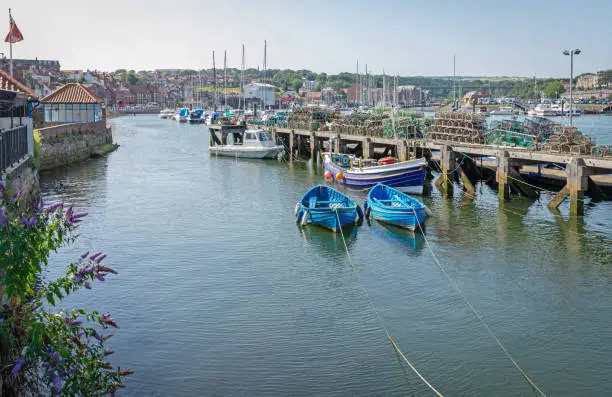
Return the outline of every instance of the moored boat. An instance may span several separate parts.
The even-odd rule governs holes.
[[[513,107],[499,107],[499,108],[492,110],[488,113],[491,115],[514,115],[515,113],[515,111]]]
[[[317,185],[306,192],[296,205],[295,215],[299,224],[304,225],[309,223],[316,224],[336,232],[341,228],[347,225],[352,224],[363,218],[363,213],[361,208],[348,196],[328,186],[322,185]]]
[[[174,113],[172,110],[168,109],[163,109],[165,110],[160,111],[159,115],[157,116],[163,119],[166,119],[172,117]]]
[[[234,133],[232,137],[233,138],[231,144],[211,146],[209,149],[212,154],[227,156],[247,158],[256,158],[260,159],[267,158],[276,158],[284,149],[282,145],[277,145],[269,132],[262,130],[247,130],[242,133]],[[211,135],[215,132],[211,130]]]
[[[372,187],[378,183],[383,183],[396,188],[401,191],[413,194],[422,194],[426,173],[426,169],[427,161],[423,158],[405,161],[398,161],[393,158],[387,158],[376,161],[372,160],[359,160],[355,155],[332,153],[327,153],[324,158],[324,166],[326,170],[330,171],[338,182],[345,184],[350,187],[363,189]]]
[[[416,230],[425,220],[428,211],[426,206],[418,200],[398,190],[383,184],[377,184],[369,191],[367,199],[364,204],[364,209],[366,217],[370,216],[375,220],[411,230]]]
[[[174,119],[179,122],[187,122],[190,113],[189,109],[185,108],[181,108],[183,109],[179,109],[177,113],[174,115]]]
[[[189,113],[188,121],[189,123],[196,124],[203,123],[205,120],[204,115],[204,111],[201,109],[197,109]]]

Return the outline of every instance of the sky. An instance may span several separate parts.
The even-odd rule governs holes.
[[[264,39],[268,42],[268,69],[304,69],[331,74],[356,71],[357,60],[363,73],[366,63],[370,72],[404,75],[436,76],[453,74],[453,56],[456,56],[456,74],[463,76],[518,76],[565,77],[569,75],[570,58],[561,54],[563,49],[578,48],[583,52],[574,59],[574,74],[612,68],[612,46],[609,41],[612,15],[612,0],[510,0],[423,0],[349,0],[268,0],[224,0],[220,1],[196,0],[105,0],[100,2],[85,0],[8,0],[2,4],[12,8],[13,16],[25,39],[13,46],[13,58],[34,58],[59,60],[63,69],[115,70],[121,68],[139,70],[162,68],[211,69],[214,49],[218,68],[223,66],[223,52],[227,51],[228,67],[241,67],[241,44],[245,45],[246,67],[263,67]],[[2,52],[8,57],[9,45],[3,42]],[[5,31],[8,32],[8,9]]]

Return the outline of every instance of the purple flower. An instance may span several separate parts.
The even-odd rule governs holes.
[[[52,366],[55,367],[55,366],[59,360],[59,354],[57,351],[53,353],[52,358]]]
[[[108,254],[104,253],[95,259],[95,263],[100,263],[107,255]]]
[[[85,268],[81,270],[81,273],[85,275],[93,272],[96,269],[93,267],[85,267]]]
[[[4,318],[0,317],[0,323],[1,325],[4,321]]]
[[[87,281],[84,282],[84,287],[87,289],[91,289],[90,283]]]
[[[22,191],[19,191],[9,199],[11,200],[9,201],[13,202],[18,201],[22,196]]]
[[[99,273],[96,275],[96,279],[98,279],[100,281],[105,281],[104,276],[107,275],[103,273]]]
[[[78,219],[84,217],[88,215],[88,212],[77,212],[72,215],[74,219]]]
[[[110,312],[107,312],[103,314],[102,317],[103,319],[107,319],[110,318],[111,315]]]
[[[7,217],[5,213],[1,208],[0,210],[0,227],[5,228],[8,226],[8,221]]]
[[[14,376],[18,373],[23,366],[25,362],[26,361],[22,358],[19,358],[15,364],[11,372],[11,375]]]
[[[37,221],[36,217],[26,218],[22,216],[20,216],[20,219],[21,223],[25,225],[26,227],[31,228],[35,226],[37,222]]]
[[[100,251],[98,252],[97,252],[93,254],[89,257],[90,260],[94,260],[100,255],[104,253]]]
[[[87,252],[86,252],[79,257],[82,259],[84,259],[88,256],[89,252],[88,250]]]
[[[106,356],[114,353],[114,351],[108,348],[107,347],[104,351],[104,356]]]
[[[6,188],[6,183],[4,182],[5,181],[0,179],[0,191],[4,191]]]
[[[42,208],[42,200],[41,200],[37,203],[33,204],[33,209],[36,214],[39,214],[41,212]]]
[[[56,374],[54,373],[51,378],[53,385],[56,391],[57,392],[59,393],[61,391],[62,387],[61,381],[60,377]]]
[[[48,213],[52,213],[56,211],[59,207],[63,207],[64,203],[65,202],[57,202],[45,207],[45,209]]]
[[[95,339],[97,339],[98,341],[102,341],[105,339],[102,336],[97,333],[94,333],[93,335]]]
[[[77,273],[75,274],[74,275],[74,279],[75,283],[79,283],[81,282],[83,278],[82,274],[78,273]]]

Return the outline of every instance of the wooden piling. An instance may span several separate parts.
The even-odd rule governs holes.
[[[499,151],[497,157],[496,181],[498,185],[498,196],[500,201],[508,200],[510,196],[510,187],[508,181],[508,176],[510,165],[510,157],[508,151]]]
[[[452,173],[454,172],[455,164],[455,154],[450,146],[445,145],[440,148],[441,155],[440,166],[442,171],[442,175],[438,179],[436,183],[442,194],[446,196],[451,196],[453,191],[453,177]]]
[[[570,205],[570,216],[580,216],[584,215],[584,193],[588,187],[588,171],[583,159],[579,158],[571,158],[566,167],[567,177],[567,185],[569,189]]]
[[[294,141],[295,143],[295,134],[294,130],[291,130],[289,134],[289,152],[290,152],[289,156],[289,160],[292,161],[294,160],[295,152]]]

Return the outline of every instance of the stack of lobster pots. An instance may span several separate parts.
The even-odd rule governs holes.
[[[437,140],[482,144],[484,143],[484,134],[487,129],[487,124],[484,115],[478,113],[462,112],[439,112],[428,130],[427,136],[432,139]]]
[[[582,134],[578,131],[576,127],[570,126],[563,126],[557,125],[545,144],[542,146],[542,150],[557,153],[580,154],[591,154],[593,146],[593,143],[589,137]]]

